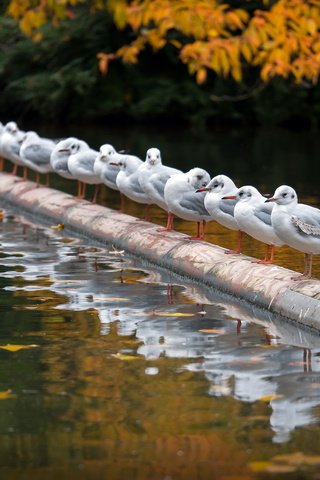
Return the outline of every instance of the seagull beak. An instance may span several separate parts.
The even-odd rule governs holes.
[[[224,196],[221,198],[225,200],[229,200],[233,199],[232,200],[237,198],[237,196],[235,195],[226,195],[228,196]]]
[[[271,198],[267,198],[264,203],[275,202],[276,202],[276,198],[274,197],[269,197]]]
[[[109,162],[109,165],[115,166],[119,166],[118,163],[114,162]]]
[[[63,148],[58,150],[60,151],[58,152],[69,152],[71,151],[67,148]]]
[[[210,190],[209,189],[208,187],[202,187],[198,189],[197,188],[196,193],[202,192],[206,192]]]

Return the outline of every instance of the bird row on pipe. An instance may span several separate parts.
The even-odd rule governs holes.
[[[156,204],[168,213],[167,227],[158,230],[168,231],[173,229],[174,216],[190,221],[197,221],[197,235],[191,239],[204,239],[207,222],[214,220],[225,227],[238,232],[237,247],[233,250],[227,250],[225,254],[240,254],[243,232],[266,244],[265,258],[257,263],[274,263],[274,248],[285,244],[306,254],[304,273],[292,279],[311,278],[313,254],[320,254],[320,210],[311,206],[298,203],[297,194],[292,187],[284,185],[277,188],[273,196],[266,199],[254,186],[244,186],[237,188],[233,181],[226,175],[218,175],[211,179],[206,170],[196,167],[185,173],[174,168],[162,164],[161,155],[159,148],[151,148],[147,150],[145,162],[133,155],[116,151],[111,144],[103,144],[98,151],[91,149],[86,142],[75,137],[70,137],[57,141],[41,137],[34,131],[24,132],[19,129],[16,123],[11,121],[4,125],[0,123],[0,156],[13,162],[12,172],[15,176],[20,165],[23,169],[23,178],[27,180],[27,167],[37,172],[37,183],[39,184],[39,174],[54,172],[65,178],[78,180],[78,198],[84,198],[87,184],[95,185],[95,192],[92,202],[96,201],[99,187],[103,184],[112,189],[120,192],[122,206],[124,197],[145,205],[147,219],[149,205]]]

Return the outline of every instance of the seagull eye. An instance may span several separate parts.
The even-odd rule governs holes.
[[[199,180],[202,180],[202,175],[197,175],[197,179]]]
[[[281,195],[285,198],[287,196],[287,192],[285,192]]]
[[[244,193],[242,190],[240,193],[239,191],[239,197],[243,197]]]
[[[219,186],[219,183],[215,182],[217,183],[214,183],[213,187],[216,188]]]
[[[252,197],[252,195],[249,191],[247,194],[248,197]]]

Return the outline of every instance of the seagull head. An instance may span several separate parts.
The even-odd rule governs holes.
[[[99,152],[99,160],[106,163],[108,162],[112,162],[114,157],[116,153],[116,151],[112,145],[109,144],[105,144],[101,146]]]
[[[11,121],[7,123],[6,124],[4,128],[7,132],[13,135],[17,133],[19,129],[16,123],[17,122]]]
[[[274,202],[278,204],[279,205],[287,205],[298,202],[297,195],[295,191],[292,187],[286,185],[282,185],[276,189],[273,196],[269,198],[265,201],[266,203],[270,202]]]
[[[197,167],[190,170],[190,171],[186,173],[188,183],[196,190],[198,190],[202,188],[207,186],[210,181],[210,177],[209,173],[205,170]]]
[[[228,176],[222,174],[214,177],[211,180],[206,186],[199,189],[196,191],[208,191],[214,193],[221,194],[226,194],[231,191],[236,189],[236,187],[234,183]]]
[[[157,148],[151,148],[147,150],[146,157],[146,161],[149,165],[154,166],[162,163],[161,158],[161,154],[159,149]]]
[[[240,202],[251,202],[256,201],[262,197],[260,193],[255,187],[251,186],[244,186],[240,188],[239,188],[237,192],[235,194],[222,196],[224,197],[221,198],[225,200],[230,199],[236,199]]]

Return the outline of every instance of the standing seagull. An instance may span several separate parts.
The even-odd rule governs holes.
[[[152,203],[152,201],[142,188],[139,181],[138,169],[143,162],[137,157],[132,155],[116,153],[110,165],[118,166],[120,170],[116,178],[116,183],[118,188],[121,193],[130,199],[138,203],[141,203],[146,205],[144,218],[149,220],[149,208]]]
[[[145,162],[140,166],[137,172],[140,184],[145,193],[151,198],[152,202],[164,210],[168,212],[168,220],[166,229],[158,229],[161,231],[167,229],[170,222],[170,215],[168,211],[168,207],[164,197],[164,190],[166,183],[171,176],[175,174],[179,174],[183,173],[179,170],[162,164],[161,153],[158,148],[151,148],[147,150]]]
[[[212,220],[204,204],[205,192],[201,193],[196,193],[197,190],[207,185],[210,180],[210,175],[203,169],[196,167],[186,173],[176,174],[171,176],[166,183],[164,190],[164,195],[170,217],[166,230],[173,230],[173,214],[185,220],[197,222],[197,236],[190,239],[204,239],[206,226],[206,222]],[[200,226],[202,222],[202,233]]]
[[[236,220],[234,214],[234,208],[239,199],[223,199],[224,196],[235,196],[238,190],[238,189],[232,180],[228,176],[220,174],[212,178],[208,185],[197,190],[197,192],[207,192],[204,200],[204,204],[212,219],[227,228],[238,232],[237,246],[236,250],[226,250],[225,253],[230,254],[241,254],[241,248],[243,233],[239,228],[238,222]]]
[[[70,148],[73,143],[78,141],[78,139],[74,137],[68,137],[68,138],[60,140],[55,146],[50,156],[50,161],[53,171],[62,177],[68,179],[75,179],[70,172],[68,168],[68,160],[70,153]]]
[[[64,150],[69,151],[68,165],[68,169],[72,176],[79,181],[78,188],[78,198],[85,198],[86,185],[89,184],[95,185],[95,190],[92,202],[95,203],[97,199],[99,185],[102,183],[100,178],[94,172],[94,163],[97,156],[98,152],[90,148],[86,142],[81,140],[77,140]]]
[[[277,188],[273,196],[265,201],[268,202],[275,202],[274,207],[271,215],[273,228],[282,241],[291,247],[305,253],[305,261],[303,274],[293,278],[293,280],[299,280],[305,278],[310,278],[312,273],[312,262],[314,254],[320,254],[320,209],[307,205],[298,203],[297,195],[294,189],[289,186],[283,185]]]
[[[26,178],[27,167],[25,165],[19,154],[22,141],[24,137],[25,133],[21,130],[17,126],[16,122],[10,121],[4,127],[3,132],[1,136],[1,142],[0,147],[1,155],[6,159],[10,160],[14,165],[12,172],[11,171],[12,175],[17,175],[19,165],[22,166],[24,171],[24,178]]]
[[[20,148],[20,157],[24,162],[26,166],[30,168],[36,172],[36,178],[37,186],[39,186],[40,174],[46,174],[47,178],[47,186],[49,183],[48,174],[52,171],[52,167],[50,161],[50,157],[51,153],[56,145],[54,141],[46,138],[41,138],[37,133],[33,131],[28,131],[25,135]]]
[[[254,186],[242,186],[238,191],[236,195],[223,196],[224,199],[239,199],[234,208],[234,215],[241,231],[245,232],[257,240],[266,244],[266,251],[265,258],[256,263],[270,264],[273,263],[274,255],[274,247],[283,245],[284,242],[278,237],[271,223],[271,214],[273,206],[265,203],[265,198]]]

